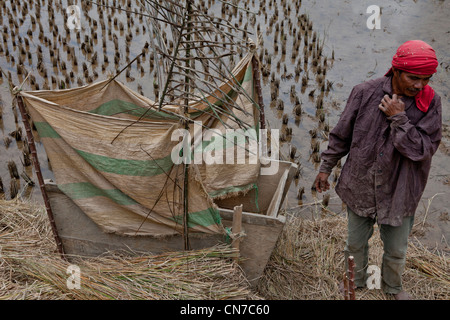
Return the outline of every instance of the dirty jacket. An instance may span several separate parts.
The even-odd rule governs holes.
[[[384,94],[392,95],[391,77],[387,76],[365,82],[354,87],[350,95],[345,108],[337,124],[330,133],[328,148],[321,154],[322,162],[320,172],[330,173],[340,158],[347,156],[336,187],[337,194],[350,209],[360,216],[376,218],[378,223],[396,226],[400,226],[404,217],[414,215],[426,185],[431,165],[431,160],[439,145],[442,134],[442,114],[440,98],[436,93],[427,112],[420,111],[416,106],[414,97],[402,97],[406,111],[390,117],[386,116],[378,107]]]

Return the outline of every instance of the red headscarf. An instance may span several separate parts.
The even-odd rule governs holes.
[[[412,40],[406,42],[399,47],[392,61],[392,67],[410,73],[421,75],[430,75],[437,72],[438,63],[435,52],[431,46],[424,42],[419,40]],[[434,96],[434,90],[427,84],[415,97],[417,107],[423,112],[427,112],[429,106]],[[386,75],[392,75],[392,68],[391,68]]]

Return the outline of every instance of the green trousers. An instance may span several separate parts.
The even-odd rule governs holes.
[[[384,252],[382,261],[381,272],[381,287],[384,292],[391,294],[396,294],[402,291],[402,276],[405,266],[408,237],[411,231],[415,217],[405,217],[401,226],[395,227],[388,225],[380,225],[380,236],[383,243]],[[348,235],[344,251],[347,271],[347,267],[348,256],[353,256],[355,263],[355,285],[358,287],[365,287],[367,279],[368,256],[369,248],[368,242],[373,233],[373,227],[376,221],[375,219],[357,216],[352,210],[348,208]]]

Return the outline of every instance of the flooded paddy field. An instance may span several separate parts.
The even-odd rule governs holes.
[[[364,81],[383,76],[389,68],[392,57],[399,45],[407,40],[420,39],[429,43],[436,51],[440,65],[430,84],[442,98],[444,133],[443,141],[433,161],[429,182],[417,211],[416,223],[420,228],[417,237],[429,246],[447,250],[450,237],[450,125],[449,97],[450,41],[450,5],[448,1],[436,0],[321,1],[303,0],[230,1],[241,8],[225,5],[220,0],[200,1],[203,10],[226,19],[232,24],[248,32],[247,36],[256,42],[258,32],[262,40],[256,52],[262,64],[262,86],[266,119],[270,128],[281,130],[282,158],[297,162],[300,167],[299,175],[292,185],[286,206],[288,210],[307,216],[314,214],[344,214],[344,206],[333,189],[325,194],[316,194],[311,188],[320,163],[320,152],[326,148],[328,133],[338,121],[352,87]],[[118,79],[134,90],[154,100],[155,61],[147,44],[151,37],[147,18],[134,12],[146,12],[140,1],[120,0],[97,1],[35,0],[24,2],[1,0],[0,5],[0,69],[0,173],[5,197],[10,198],[16,192],[41,202],[39,187],[27,185],[24,173],[37,183],[33,169],[27,162],[24,141],[25,133],[18,110],[11,93],[9,81],[18,86],[30,75],[23,85],[24,90],[73,88],[105,79],[123,68],[145,49],[144,55],[119,75]],[[79,5],[81,30],[69,29],[66,24],[69,16],[65,10],[71,5]],[[38,135],[34,132],[44,178],[52,178],[51,168]],[[380,7],[380,29],[368,29],[367,22],[372,14],[366,10],[372,4]],[[340,174],[337,169],[329,178],[335,181]],[[228,60],[231,65],[239,60],[240,54]],[[14,163],[20,179],[14,177]],[[22,130],[22,138],[16,134]],[[328,210],[323,210],[324,201]]]

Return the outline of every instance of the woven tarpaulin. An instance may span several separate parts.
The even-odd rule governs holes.
[[[57,186],[65,194],[89,217],[105,231],[125,235],[141,235],[164,236],[182,232],[184,212],[184,178],[188,176],[188,205],[187,226],[191,232],[224,233],[218,209],[214,203],[214,198],[224,198],[251,190],[255,186],[260,168],[260,162],[223,164],[190,163],[187,176],[184,163],[173,162],[172,154],[181,144],[176,133],[185,128],[180,116],[183,112],[179,105],[175,103],[158,110],[158,104],[128,88],[116,80],[106,80],[78,88],[59,90],[22,91],[20,94],[27,108],[50,162]],[[215,130],[226,137],[231,129],[242,129],[239,120],[250,125],[247,129],[259,129],[259,111],[256,102],[251,60],[253,55],[249,54],[242,59],[232,72],[233,76],[209,96],[189,102],[189,118],[200,124],[200,136],[195,134],[192,121],[190,127],[193,160],[196,155],[210,151],[212,140],[202,139]],[[224,98],[233,100],[238,109],[219,113]],[[222,143],[224,150],[240,146]],[[194,144],[195,137],[202,137],[200,143]]]

